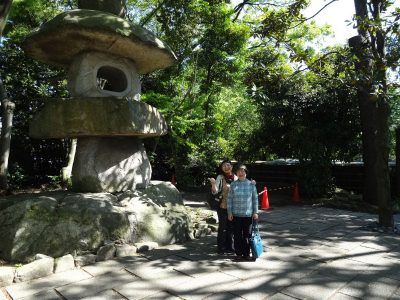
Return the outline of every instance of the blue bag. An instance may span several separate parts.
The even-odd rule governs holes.
[[[252,226],[251,235],[250,240],[249,238],[252,254],[253,258],[257,258],[260,257],[263,252],[263,246],[261,237],[260,237],[258,225],[257,221],[254,221],[253,219]]]

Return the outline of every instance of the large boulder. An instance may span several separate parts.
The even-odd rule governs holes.
[[[148,189],[114,195],[109,193],[89,193],[53,192],[38,194],[27,194],[11,196],[0,199],[0,258],[10,261],[27,262],[33,261],[35,254],[41,253],[54,257],[59,257],[69,253],[83,254],[90,252],[95,252],[108,241],[116,240],[126,242],[153,241],[163,245],[185,240],[189,237],[190,220],[178,191],[172,184],[163,182],[154,182]]]
[[[150,163],[141,140],[137,138],[88,138],[79,138],[77,145],[76,154],[72,170],[72,190],[79,192],[119,192],[139,188],[144,189],[149,185],[152,171]]]
[[[18,195],[11,198],[5,208],[0,210],[0,256],[6,260],[15,261],[31,261],[36,253],[42,253],[54,257],[58,257],[76,250],[84,251],[98,248],[105,239],[129,239],[129,230],[130,226],[127,215],[117,205],[116,197],[110,194],[77,194],[65,192],[57,192],[53,193]],[[0,203],[8,200],[1,199]]]
[[[190,225],[191,221],[180,194],[176,194],[176,190],[171,183],[164,183],[154,184],[143,191],[138,190],[134,191],[127,191],[117,196],[120,203],[130,212],[135,216],[137,225],[136,230],[137,237],[136,242],[154,241],[162,245],[185,241],[189,237]]]

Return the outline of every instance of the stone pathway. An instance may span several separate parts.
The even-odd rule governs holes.
[[[10,285],[0,290],[0,299],[38,299],[42,300],[58,299],[247,299],[342,299],[400,299],[400,235],[374,232],[369,225],[377,220],[377,216],[334,209],[305,206],[285,206],[262,212],[259,223],[265,246],[265,253],[255,262],[233,262],[230,256],[217,255],[215,245],[216,239],[215,235],[209,236],[180,245],[172,245],[149,251],[140,255],[111,260],[31,281]]]

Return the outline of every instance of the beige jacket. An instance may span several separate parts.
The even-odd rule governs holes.
[[[222,189],[222,198],[220,202],[220,207],[224,209],[228,208],[227,207],[227,200],[229,192],[230,186],[231,185],[227,183],[223,175],[218,175],[216,179],[216,184],[217,192],[216,194],[220,192]],[[238,180],[237,179],[237,177],[235,174],[234,176],[234,181]]]

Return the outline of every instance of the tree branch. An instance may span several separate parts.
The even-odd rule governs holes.
[[[143,26],[148,23],[151,19],[157,12],[162,6],[164,4],[165,0],[164,0],[160,2],[159,3],[155,9],[148,14],[145,18],[140,24],[140,26]]]
[[[324,60],[324,59],[330,55],[335,54],[340,54],[340,52],[338,51],[331,51],[326,53],[317,59],[309,65],[306,65],[306,67],[302,69],[300,68],[295,71],[289,78],[291,78],[298,74],[299,73],[308,69],[310,69],[317,64]]]
[[[13,0],[3,0],[1,4],[0,5],[0,36],[1,36],[6,23],[9,12],[12,4]]]
[[[337,0],[331,0],[330,2],[325,5],[313,15],[309,17],[302,20],[297,24],[292,27],[289,27],[289,29],[292,29],[297,27],[307,21],[313,18],[319,14],[321,12],[328,6],[332,4],[334,2],[339,1]]]
[[[68,0],[67,3],[67,4],[72,11],[73,8],[73,1],[72,0]]]
[[[234,7],[234,11],[236,14],[232,21],[233,22],[234,22],[238,19],[241,12],[242,12],[246,5],[251,6],[258,6],[260,7],[264,5],[272,6],[277,7],[284,7],[284,5],[275,4],[275,3],[266,2],[260,3],[262,2],[254,2],[254,3],[250,0],[244,0],[244,1],[238,4]],[[338,0],[333,0],[336,1]]]
[[[305,19],[303,20],[306,21],[307,21],[315,17],[316,16],[328,6],[332,4],[334,2],[339,1],[337,0],[331,0],[330,2],[325,5],[313,15],[312,16]]]

